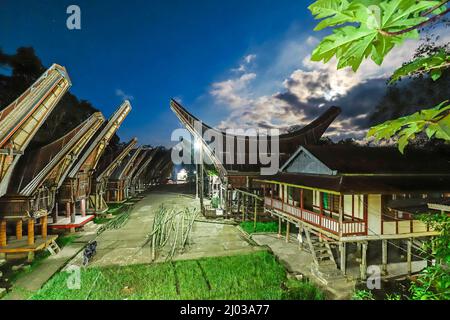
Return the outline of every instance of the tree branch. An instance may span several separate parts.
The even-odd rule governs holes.
[[[435,10],[441,7],[447,3],[450,2],[450,0],[446,0],[439,4],[422,13],[421,16],[423,17],[429,15],[431,13]]]
[[[439,19],[440,18],[450,12],[450,8],[447,9],[447,10],[439,14],[434,16],[427,20],[414,26],[410,27],[406,29],[393,32],[386,31],[381,29],[377,31],[379,31],[379,33],[385,36],[397,36],[420,28]]]

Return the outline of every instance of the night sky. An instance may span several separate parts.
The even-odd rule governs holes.
[[[315,23],[306,6],[313,1],[284,0],[270,1],[259,0],[157,1],[126,1],[0,0],[0,47],[7,53],[14,53],[19,46],[32,46],[45,65],[49,66],[55,62],[66,67],[73,83],[71,92],[80,98],[88,100],[108,117],[125,97],[131,100],[133,110],[118,132],[124,141],[136,135],[142,144],[170,145],[170,133],[181,125],[169,107],[170,98],[176,98],[193,113],[210,124],[221,128],[258,126],[269,127],[283,127],[305,124],[325,110],[328,105],[340,105],[344,112],[329,132],[331,138],[360,137],[366,128],[364,124],[365,115],[374,108],[374,98],[384,93],[386,76],[412,54],[413,48],[408,43],[393,54],[391,59],[380,69],[371,62],[364,63],[357,75],[348,70],[336,71],[333,62],[329,65],[310,62],[308,56],[318,41],[329,29],[320,34],[312,31]],[[67,30],[66,25],[66,9],[71,3],[81,7],[81,30]]]

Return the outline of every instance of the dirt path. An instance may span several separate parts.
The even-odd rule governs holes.
[[[139,264],[151,262],[151,250],[149,245],[142,247],[151,231],[154,217],[160,205],[164,204],[168,209],[180,210],[199,207],[198,201],[189,196],[178,193],[172,193],[168,191],[154,191],[146,194],[144,198],[135,205],[126,224],[119,229],[107,230],[97,237],[97,253],[89,266],[103,266]],[[216,222],[199,218],[193,225],[190,243],[185,252],[174,257],[174,260],[196,259],[203,257],[211,257],[240,254],[263,250],[263,248],[252,246],[235,226],[221,222]],[[81,265],[81,254],[70,263]],[[163,252],[158,258],[156,262],[166,260]]]

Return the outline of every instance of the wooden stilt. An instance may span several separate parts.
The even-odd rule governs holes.
[[[85,217],[86,215],[86,201],[85,199],[81,199],[80,205],[81,207],[81,213],[82,217]],[[98,206],[97,207],[98,209]]]
[[[290,223],[288,220],[286,223],[286,243],[288,243],[290,238]]]
[[[364,242],[361,246],[362,246],[361,257],[361,263],[360,268],[361,278],[362,280],[366,280],[367,270],[367,250],[368,244]]]
[[[340,267],[341,271],[345,276],[346,274],[346,244],[345,242],[341,242],[339,245],[340,249]]]
[[[23,229],[23,224],[22,220],[18,220],[16,223],[16,238],[17,240],[21,240],[22,239]]]
[[[257,217],[257,199],[255,196],[254,201],[254,228],[256,231]]]
[[[246,214],[247,208],[247,197],[245,194],[243,197],[243,205],[244,207],[242,211],[242,221],[245,221]]]
[[[41,218],[41,234],[43,239],[46,239],[47,237],[47,226],[48,218],[49,217],[45,216]]]
[[[241,203],[241,196],[239,192],[237,194],[237,214],[240,215]]]
[[[387,269],[388,253],[387,240],[382,240],[382,274],[385,275],[387,274]]]
[[[28,221],[27,230],[28,228],[27,241],[28,245],[34,245],[35,240],[34,237],[34,226],[35,224],[33,219],[31,218],[29,218]]]
[[[58,201],[56,201],[55,206],[55,212],[53,216],[53,223],[57,223],[58,219],[59,212],[59,208]]]
[[[71,207],[70,202],[67,202],[66,205],[66,216],[68,219],[71,215]]]
[[[28,251],[27,258],[27,262],[29,263],[33,262],[35,256],[35,252],[34,251],[30,251],[29,253]]]
[[[72,207],[70,219],[71,223],[75,223],[76,219],[76,204],[77,203],[73,202]]]
[[[280,217],[279,216],[278,222],[279,220],[278,225],[278,233],[277,237],[280,238],[281,238],[282,231],[281,233],[282,225],[282,221]]]
[[[303,229],[302,225],[297,226],[299,227],[298,239],[299,243],[299,249],[302,250],[304,249],[303,242]]]
[[[6,220],[0,220],[0,247],[5,246],[7,245],[7,241],[6,224]]]
[[[407,264],[408,274],[411,275],[412,271],[412,240],[411,238],[407,240]]]

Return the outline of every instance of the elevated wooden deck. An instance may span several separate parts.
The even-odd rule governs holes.
[[[24,253],[35,252],[46,248],[53,241],[57,239],[58,235],[49,235],[45,238],[42,238],[42,236],[35,236],[35,240],[33,245],[29,245],[26,237],[20,240],[14,239],[8,239],[7,245],[0,247],[0,253],[6,253],[4,254],[13,253]]]
[[[76,215],[75,218],[75,222],[71,222],[71,219],[67,217],[59,217],[57,222],[53,224],[53,218],[49,216],[49,221],[48,228],[51,229],[66,229],[79,228],[85,225],[89,222],[93,220],[95,217],[95,215],[85,215],[87,216]]]

